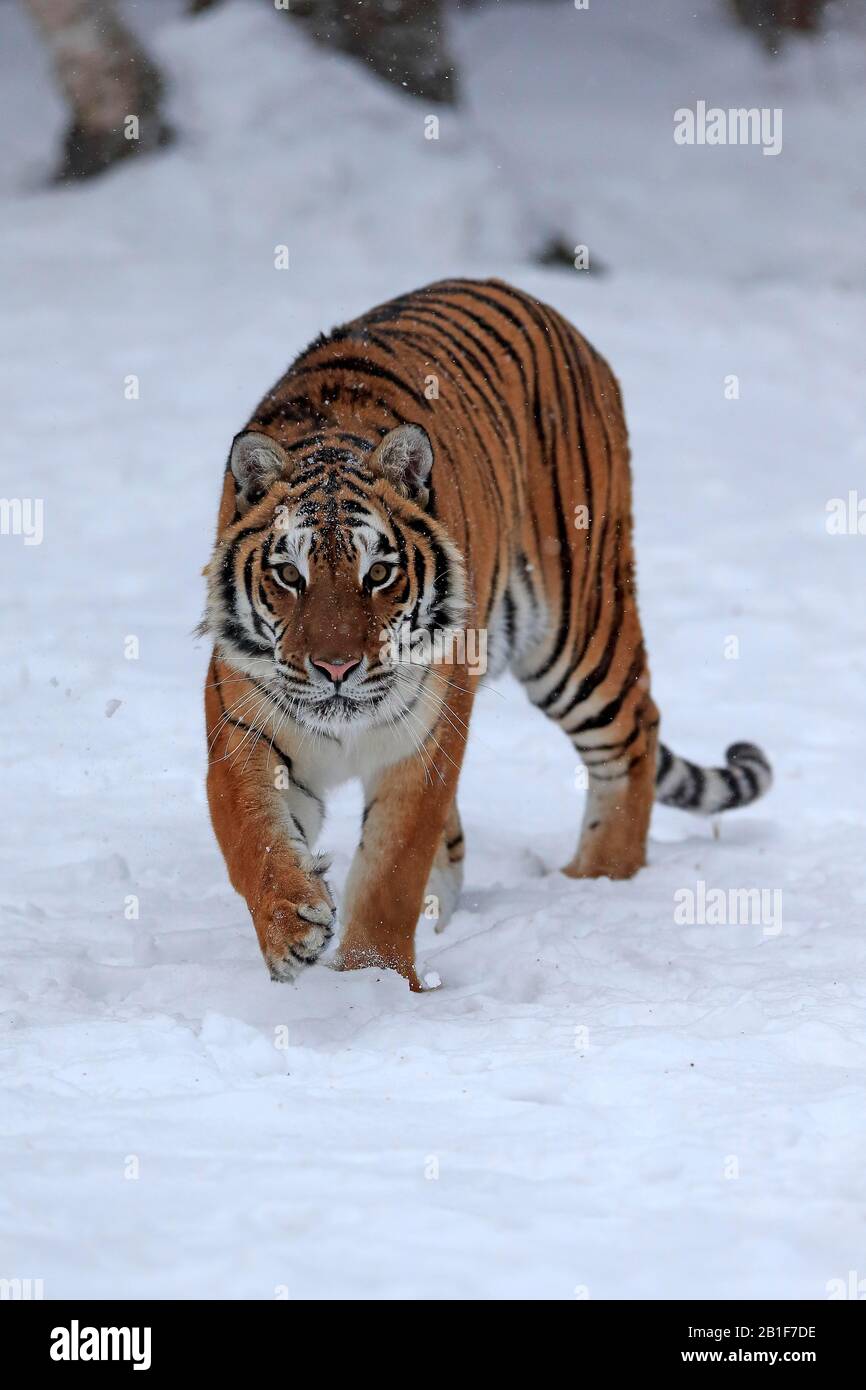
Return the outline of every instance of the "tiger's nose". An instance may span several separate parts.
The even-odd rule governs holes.
[[[315,658],[310,658],[313,666],[325,672],[336,683],[343,679],[348,673],[360,664],[360,658],[354,658],[344,662],[333,662]]]

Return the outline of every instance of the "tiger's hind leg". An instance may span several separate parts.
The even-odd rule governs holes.
[[[529,685],[530,698],[564,731],[583,762],[586,774],[587,799],[577,852],[562,872],[575,878],[608,877],[618,879],[631,878],[645,863],[646,843],[655,790],[658,713],[649,692],[649,677],[635,602],[627,599],[624,605],[613,604],[609,620],[573,660],[569,670],[566,657],[558,665],[559,671]]]
[[[636,698],[627,698],[619,715],[598,730],[586,727],[582,733],[571,735],[572,743],[580,754],[587,774],[587,797],[580,839],[575,855],[563,872],[572,878],[603,877],[619,879],[632,877],[646,863],[646,844],[654,799],[658,716],[649,694],[635,686]],[[603,738],[592,740],[589,736],[597,731]]]
[[[452,805],[436,854],[425,892],[425,912],[435,919],[435,931],[440,934],[447,926],[457,905],[463,884],[465,847],[461,823],[455,799]]]

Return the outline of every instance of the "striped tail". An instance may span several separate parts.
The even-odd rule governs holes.
[[[756,745],[742,742],[731,745],[726,752],[726,768],[706,768],[698,766],[673,754],[663,744],[658,747],[656,778],[656,800],[700,815],[712,815],[747,805],[763,795],[772,784],[772,770],[764,753]]]

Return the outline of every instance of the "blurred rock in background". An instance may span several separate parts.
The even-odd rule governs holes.
[[[803,33],[814,33],[819,30],[829,0],[730,0],[731,7],[738,20],[745,26],[758,34],[768,51],[775,53],[783,41],[785,31],[799,31]]]
[[[447,47],[440,0],[367,0],[350,8],[341,0],[294,0],[289,16],[302,20],[314,40],[343,51],[364,62],[376,73],[408,94],[436,103],[455,103],[457,90],[455,67]]]
[[[171,131],[161,114],[162,81],[158,68],[120,18],[111,0],[25,0],[50,52],[59,84],[70,107],[71,118],[56,176],[58,182],[89,177],[130,156],[150,151],[169,142]]]

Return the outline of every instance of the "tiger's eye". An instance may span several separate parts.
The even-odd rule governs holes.
[[[290,563],[281,567],[280,572],[280,577],[285,584],[293,585],[297,583],[301,577],[299,569],[296,565]]]
[[[370,567],[368,574],[372,583],[379,584],[385,581],[388,577],[390,573],[390,566],[381,562],[377,562]]]

